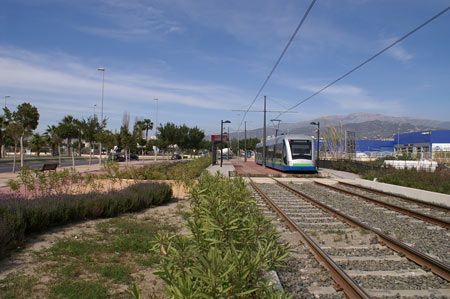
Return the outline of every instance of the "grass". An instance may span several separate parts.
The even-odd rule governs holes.
[[[83,299],[92,299],[109,298],[108,290],[101,282],[97,281],[79,281],[65,280],[51,287],[51,294],[53,298]]]
[[[0,298],[27,298],[31,297],[48,298],[91,298],[132,297],[127,293],[135,280],[143,279],[142,272],[158,263],[160,256],[149,251],[151,242],[155,240],[158,232],[165,233],[177,233],[178,227],[164,223],[164,219],[147,215],[141,218],[127,215],[99,222],[94,227],[96,232],[80,233],[77,238],[73,236],[58,240],[49,249],[36,252],[35,257],[39,265],[33,274],[14,273],[0,281]],[[156,299],[155,293],[147,295]],[[179,214],[183,210],[179,207]]]

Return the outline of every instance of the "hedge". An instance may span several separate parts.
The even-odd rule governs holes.
[[[33,200],[19,199],[10,199],[0,200],[0,257],[2,257],[11,249],[15,248],[24,242],[26,234],[33,233],[42,232],[51,227],[63,225],[71,222],[89,219],[113,217],[121,213],[137,211],[155,205],[159,205],[169,201],[172,196],[172,191],[171,187],[165,184],[151,183],[140,183],[128,187],[120,191],[112,191],[105,193],[92,193],[80,195],[75,195],[65,194],[34,199]]]

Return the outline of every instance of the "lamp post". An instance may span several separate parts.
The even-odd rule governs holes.
[[[220,160],[221,158],[220,167],[222,167],[223,163],[223,124],[228,124],[232,122],[228,120],[225,121],[221,120],[221,138],[220,136],[221,142],[221,155]]]
[[[230,156],[231,144],[231,140],[229,131],[230,127],[228,125],[228,131],[227,135],[228,139],[228,146],[227,159],[230,160]]]
[[[102,98],[101,115],[100,124],[102,127],[103,123],[103,119],[104,103],[104,78],[105,68],[98,68],[97,70],[102,72]],[[101,166],[102,162],[102,145],[100,141],[99,146],[99,163]]]
[[[158,98],[155,98],[154,101],[156,101],[156,120],[154,126],[155,130],[154,128],[154,134],[156,139],[156,134],[158,123],[158,100],[159,102]],[[157,158],[157,148],[158,147],[154,146],[155,155],[154,159],[156,162]]]
[[[6,102],[7,98],[11,98],[10,97],[9,95],[6,95],[4,96],[5,100],[5,109],[6,107]]]
[[[96,108],[97,104],[94,104],[94,118],[96,115]]]
[[[97,70],[102,72],[102,99],[101,116],[101,120],[100,118],[101,123],[103,122],[103,118],[104,104],[104,78],[105,68],[98,68]]]
[[[320,140],[320,122],[311,122],[310,125],[316,125],[317,127],[317,150],[316,165],[317,171],[319,168],[319,156]]]
[[[244,131],[245,132],[244,135],[244,151],[245,153],[244,162],[247,162],[247,131],[246,127],[247,121],[245,121],[244,124],[245,124]]]

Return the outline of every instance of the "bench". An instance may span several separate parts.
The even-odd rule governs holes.
[[[58,163],[45,163],[44,165],[43,163],[42,170],[41,168],[40,172],[49,171],[56,171],[56,169],[58,165]]]

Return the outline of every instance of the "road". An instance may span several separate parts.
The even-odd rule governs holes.
[[[33,169],[41,169],[43,164],[46,163],[58,163],[58,159],[44,159],[46,160],[38,161],[24,161],[24,165],[26,165]],[[9,161],[7,162],[0,163],[0,173],[5,173],[10,172],[12,171],[13,161]],[[79,159],[81,160],[76,159],[75,161],[75,165],[88,165],[90,160],[86,159]],[[58,167],[72,166],[72,161],[70,160],[62,160],[61,163]],[[92,165],[97,164],[98,164],[98,159],[92,159],[91,163]],[[17,171],[19,164],[20,166],[20,161],[16,161],[16,169]]]

